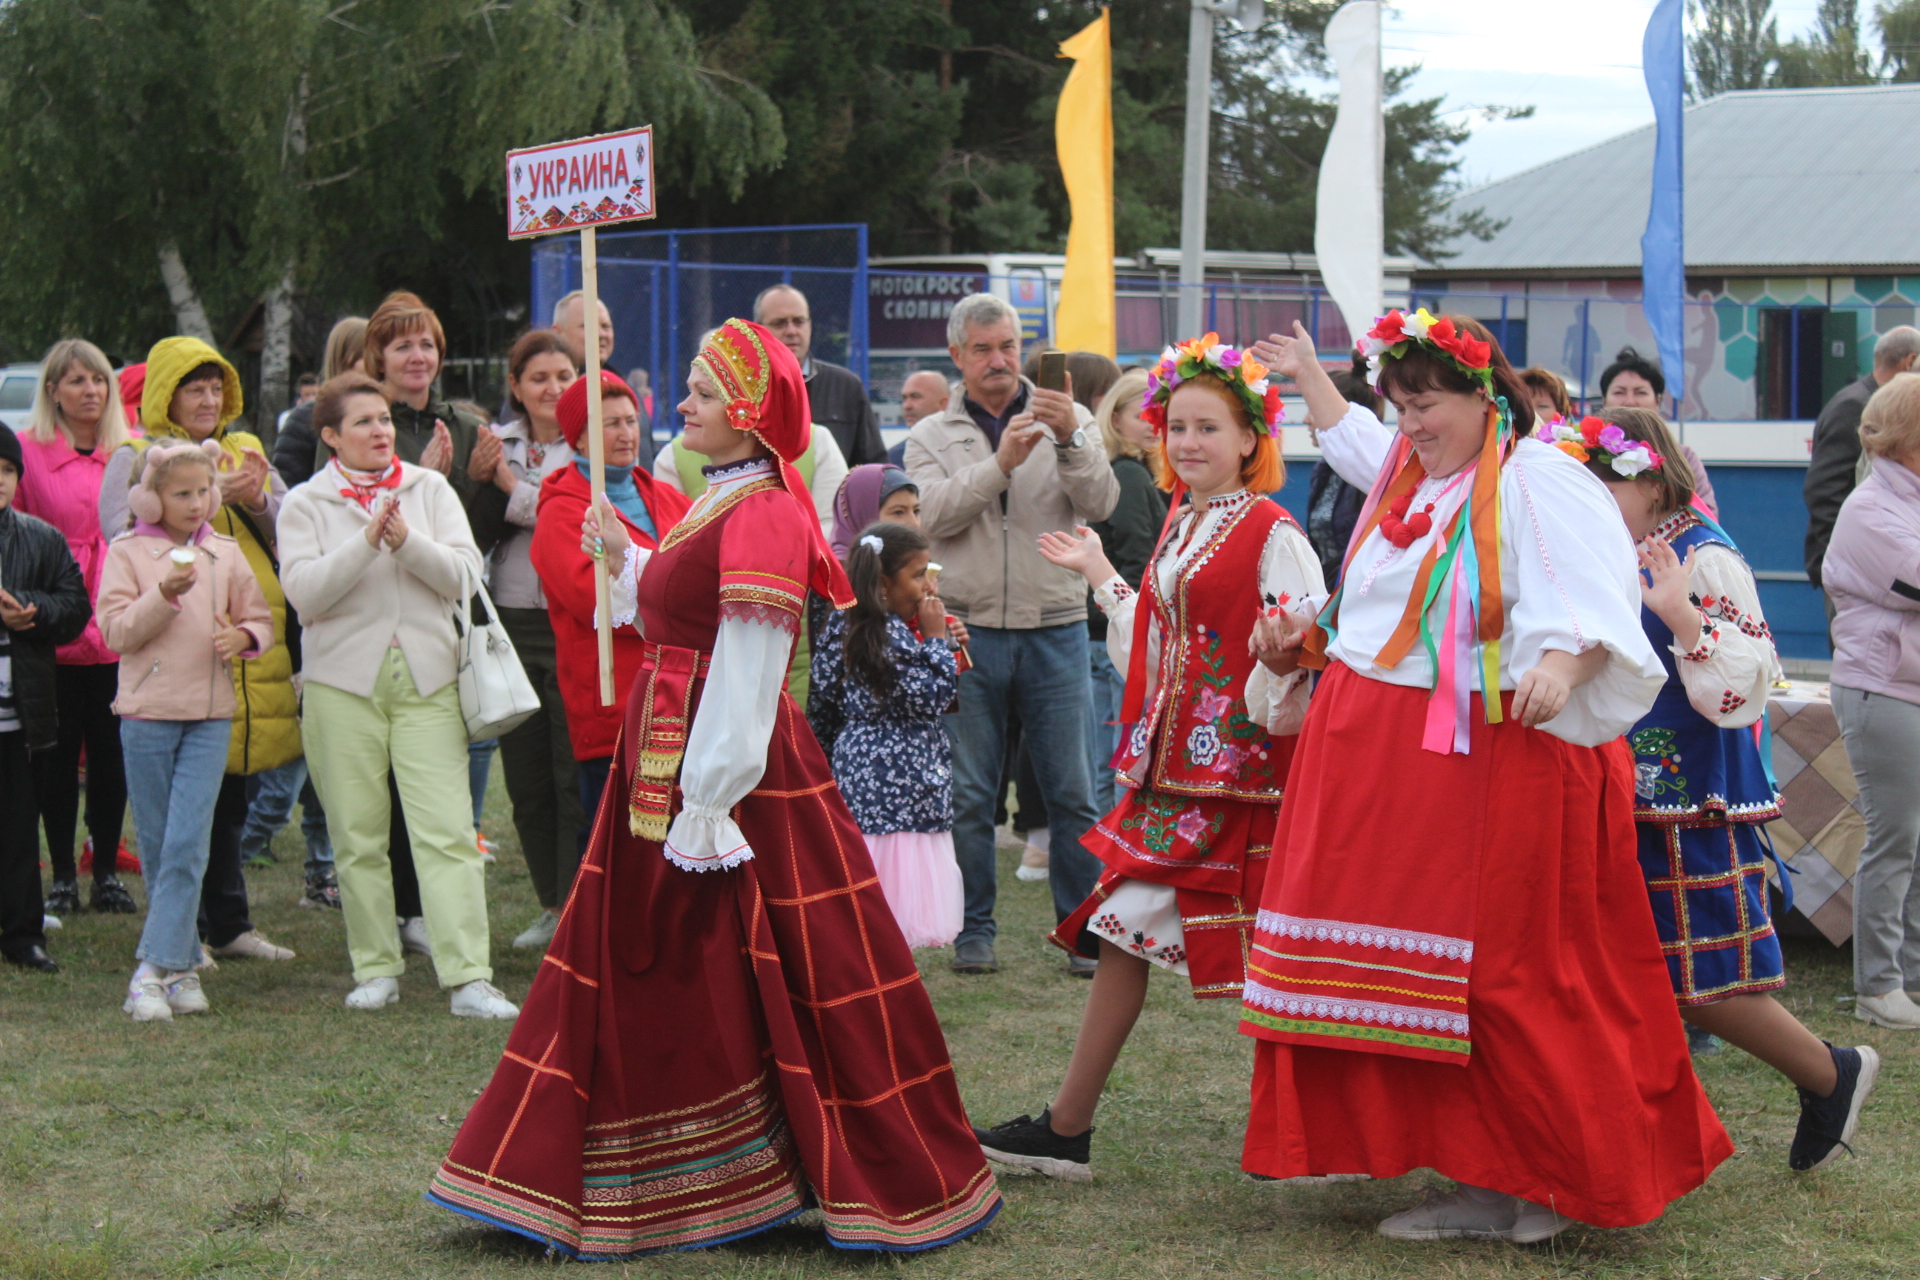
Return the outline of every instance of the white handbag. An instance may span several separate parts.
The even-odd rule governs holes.
[[[495,738],[512,730],[541,709],[540,699],[529,680],[484,585],[474,578],[469,567],[462,565],[464,597],[451,611],[456,633],[458,693],[470,742]],[[484,621],[473,622],[470,602],[476,594],[482,606]]]

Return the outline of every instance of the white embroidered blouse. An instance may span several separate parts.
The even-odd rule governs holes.
[[[1595,746],[1622,735],[1648,711],[1666,675],[1640,622],[1639,574],[1633,545],[1617,506],[1598,479],[1562,451],[1530,438],[1522,438],[1501,471],[1501,588],[1505,617],[1500,656],[1500,688],[1510,691],[1550,648],[1576,654],[1604,645],[1612,657],[1600,674],[1572,691],[1564,710],[1538,728],[1577,745]],[[1402,549],[1375,528],[1349,560],[1329,655],[1367,677],[1402,686],[1432,687],[1432,661],[1418,644],[1392,669],[1375,668],[1371,659],[1386,645],[1400,622],[1424,556],[1471,493],[1471,477],[1423,478],[1410,505],[1416,513],[1432,503],[1431,530]],[[1392,447],[1395,432],[1363,406],[1351,405],[1339,423],[1319,433],[1319,446],[1330,465],[1347,482],[1369,490]],[[1444,601],[1438,602],[1428,622],[1440,634]]]
[[[1289,602],[1325,595],[1325,585],[1319,561],[1306,537],[1293,525],[1280,521],[1270,531],[1260,559],[1260,588],[1262,595]],[[1163,600],[1172,594],[1179,573],[1187,568],[1223,520],[1264,499],[1243,489],[1211,500],[1197,518],[1191,509],[1180,516],[1153,566],[1156,586]],[[1277,678],[1257,662],[1244,690],[1249,718],[1276,735],[1298,734],[1304,719],[1309,695],[1305,670]],[[1106,643],[1112,663],[1124,676],[1129,670],[1138,593],[1117,573],[1095,589],[1094,600],[1109,620]],[[1146,695],[1150,698],[1158,684],[1161,627],[1158,617],[1149,620]]]
[[[733,869],[755,856],[730,813],[761,779],[794,644],[793,633],[772,622],[725,614],[720,620],[708,676],[690,727],[679,780],[685,806],[673,819],[664,848],[667,859],[683,869],[696,871]],[[710,483],[682,519],[693,520],[729,492],[774,472],[772,459],[756,458],[722,467],[702,468]],[[629,546],[621,572],[612,581],[613,625],[641,628],[637,615],[637,583],[653,553]]]
[[[1693,708],[1720,728],[1742,728],[1756,723],[1764,713],[1773,682],[1785,678],[1759,600],[1756,580],[1742,555],[1722,544],[1705,544],[1693,550],[1688,587],[1701,612],[1701,637],[1693,649],[1683,651],[1677,642],[1671,646],[1679,678]]]

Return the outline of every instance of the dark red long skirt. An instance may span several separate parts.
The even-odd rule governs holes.
[[[1382,1179],[1422,1168],[1551,1207],[1596,1227],[1634,1226],[1703,1182],[1733,1147],[1695,1078],[1636,859],[1631,758],[1623,742],[1584,749],[1513,722],[1481,724],[1476,697],[1471,784],[1431,785],[1443,771],[1419,744],[1428,691],[1376,682],[1335,664],[1316,688],[1281,810],[1261,913],[1353,919],[1336,913],[1361,903],[1396,926],[1418,927],[1379,896],[1381,859],[1461,856],[1461,893],[1471,895],[1471,1051],[1448,1062],[1394,1053],[1389,1042],[1360,1051],[1285,1040],[1251,1020],[1242,1029],[1259,1037],[1243,1168],[1276,1178],[1362,1172]],[[1344,900],[1323,913],[1286,888],[1299,875]],[[1451,853],[1447,831],[1476,831],[1477,868],[1464,855]],[[1257,928],[1250,967],[1257,970],[1265,948],[1299,951]],[[1398,839],[1379,837],[1382,815]]]
[[[783,694],[766,774],[735,815],[756,857],[736,870],[693,873],[669,865],[659,845],[628,834],[625,779],[632,775],[635,699],[574,891],[492,1081],[468,1116],[427,1194],[436,1203],[589,1260],[706,1246],[765,1230],[812,1206],[821,1209],[830,1241],[841,1248],[912,1251],[949,1243],[985,1226],[1002,1203],[961,1104],[943,1033],[880,888],[864,841],[839,796],[818,746],[793,702]]]

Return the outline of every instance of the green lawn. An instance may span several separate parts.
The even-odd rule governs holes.
[[[451,1018],[424,961],[415,957],[397,1008],[352,1015],[339,1002],[350,987],[339,916],[298,910],[298,835],[290,828],[276,846],[283,862],[251,876],[256,924],[301,954],[291,963],[229,962],[206,980],[212,1015],[136,1028],[118,1011],[140,918],[77,916],[52,942],[65,973],[53,979],[0,971],[0,1278],[22,1280],[140,1277],[503,1277],[548,1265],[538,1247],[427,1205],[419,1194],[505,1042],[506,1027]],[[1887,1065],[1852,1158],[1808,1179],[1789,1175],[1784,1158],[1796,1113],[1792,1089],[1735,1050],[1702,1061],[1706,1083],[1740,1150],[1708,1184],[1645,1230],[1571,1231],[1549,1247],[1392,1244],[1371,1233],[1375,1221],[1416,1200],[1434,1177],[1321,1188],[1253,1184],[1236,1170],[1251,1052],[1228,1005],[1192,1002],[1182,981],[1156,974],[1146,1012],[1101,1114],[1092,1187],[1006,1179],[1007,1209],[989,1230],[955,1248],[909,1258],[837,1253],[802,1225],[719,1250],[636,1261],[597,1274],[736,1277],[909,1274],[925,1277],[1545,1277],[1851,1277],[1920,1275],[1920,1157],[1911,1084],[1920,1039],[1863,1028],[1842,1005],[1849,956],[1818,943],[1790,943],[1791,1006],[1821,1034],[1878,1045]],[[1045,886],[1017,883],[1003,860],[1001,975],[958,979],[932,954],[926,972],[974,1116],[991,1122],[1041,1107],[1062,1068],[1085,989],[1039,939],[1050,919]],[[488,824],[503,847],[489,878],[499,984],[517,999],[528,988],[535,960],[504,945],[534,914],[496,773]]]

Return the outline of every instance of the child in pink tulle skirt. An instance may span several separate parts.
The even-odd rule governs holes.
[[[916,528],[884,522],[868,526],[851,545],[845,563],[857,602],[843,613],[831,614],[814,638],[808,719],[832,765],[837,784],[866,839],[884,894],[910,947],[950,945],[962,924],[963,888],[952,841],[952,777],[950,747],[939,719],[955,699],[957,683],[956,656],[943,606],[928,579],[929,543]]]

